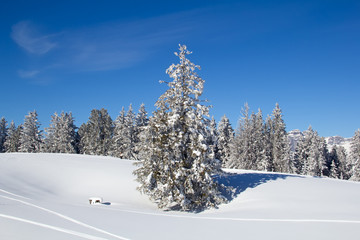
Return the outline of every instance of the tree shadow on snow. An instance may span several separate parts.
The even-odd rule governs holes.
[[[300,176],[283,174],[271,173],[230,173],[224,172],[224,173],[215,177],[215,180],[221,185],[226,186],[220,189],[223,196],[230,202],[240,194],[245,191],[249,188],[254,188],[262,184],[280,179],[285,179],[289,177],[302,177]]]

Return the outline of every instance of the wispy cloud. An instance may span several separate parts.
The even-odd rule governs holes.
[[[19,70],[18,73],[21,78],[32,78],[36,76],[41,72],[37,70],[32,70],[28,71],[24,70]]]
[[[12,39],[20,46],[30,53],[35,54],[41,55],[47,53],[57,45],[52,39],[54,35],[48,35],[40,33],[37,29],[36,26],[29,21],[22,21],[14,25],[13,24],[11,35]]]
[[[51,76],[57,70],[74,72],[115,70],[124,68],[131,67],[149,58],[153,53],[158,51],[162,47],[167,44],[173,44],[174,48],[192,33],[202,29],[198,22],[203,17],[201,9],[149,18],[131,21],[116,21],[108,22],[86,27],[71,29],[61,29],[59,33],[47,34],[39,30],[40,28],[32,22],[28,21],[23,21],[13,25],[11,36],[14,41],[28,52],[33,54],[34,59],[31,66],[21,66],[22,69],[41,69],[41,76]],[[39,71],[26,71],[22,70],[18,72],[19,76],[23,78],[40,77]]]

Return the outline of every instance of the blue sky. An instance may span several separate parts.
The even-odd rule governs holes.
[[[211,113],[217,121],[226,113],[235,128],[244,103],[248,102],[251,110],[262,109],[264,116],[270,114],[276,102],[280,104],[288,130],[296,129],[305,130],[310,124],[322,136],[341,135],[349,138],[360,126],[359,90],[360,64],[360,1],[291,1],[186,1],[15,1],[3,1],[0,13],[0,78],[1,82],[0,115],[17,124],[22,123],[26,114],[36,108],[42,127],[48,127],[53,112],[72,111],[78,127],[87,120],[93,108],[106,108],[114,120],[123,106],[127,109],[131,102],[136,112],[141,103],[145,103],[148,112],[154,111],[154,103],[166,89],[166,85],[159,84],[159,80],[170,80],[164,71],[179,60],[173,54],[178,48],[178,44],[186,44],[193,53],[189,58],[203,68],[198,74],[206,81],[204,95],[213,106]]]

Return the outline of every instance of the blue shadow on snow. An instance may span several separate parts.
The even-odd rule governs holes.
[[[226,188],[221,189],[223,196],[226,197],[229,202],[235,198],[241,193],[245,191],[249,188],[254,188],[262,184],[280,179],[285,179],[289,177],[300,177],[302,176],[284,174],[270,173],[230,173],[224,172],[223,174],[215,176],[215,181],[217,181],[220,185],[224,185]]]

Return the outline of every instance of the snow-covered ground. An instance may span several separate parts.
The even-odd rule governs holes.
[[[355,182],[281,174],[231,170],[228,175],[220,180],[234,187],[237,195],[230,203],[221,205],[218,209],[212,209],[199,213],[191,213],[160,210],[144,196],[136,191],[136,183],[132,174],[134,167],[130,161],[106,157],[58,154],[18,154],[0,154],[0,239],[139,239],[297,239],[356,239],[360,234],[360,183]],[[102,197],[104,201],[102,205],[90,205],[88,199],[97,196]]]

